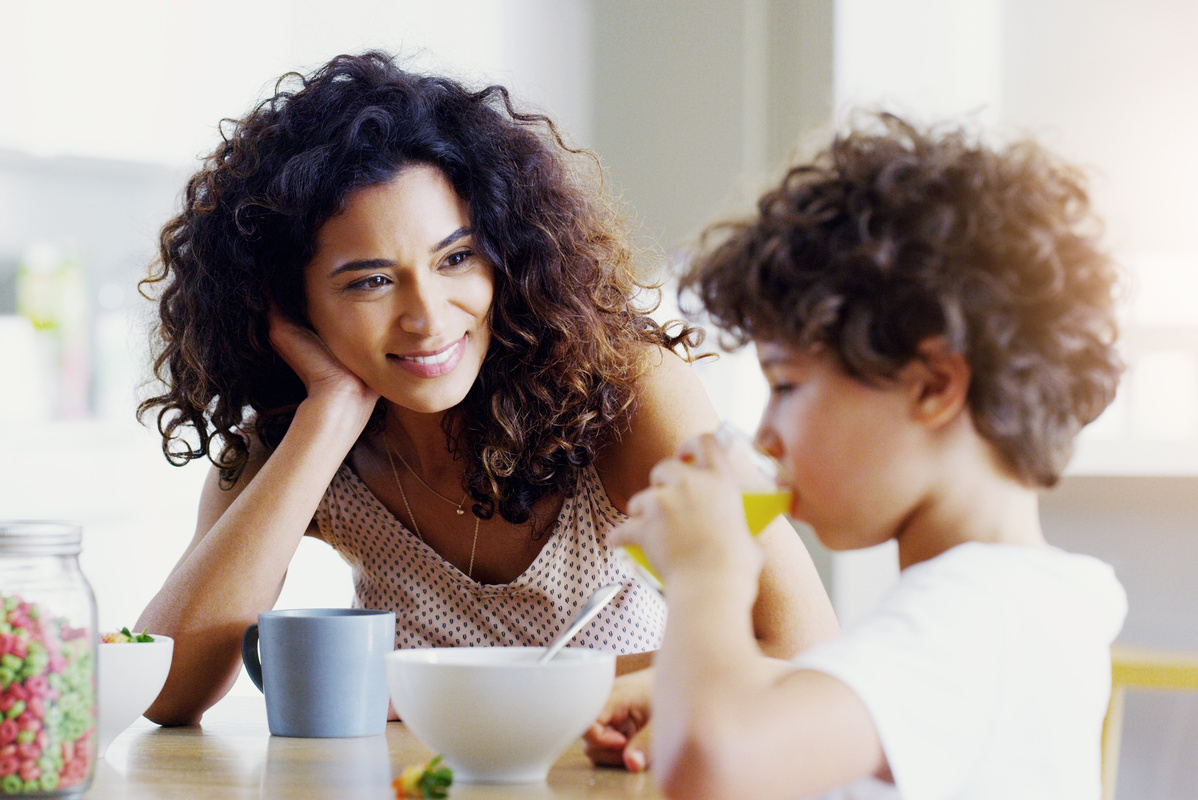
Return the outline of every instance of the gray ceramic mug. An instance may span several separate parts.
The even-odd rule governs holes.
[[[243,636],[242,654],[247,673],[265,696],[269,730],[273,735],[295,737],[345,737],[378,735],[385,731],[389,698],[382,655],[394,649],[395,616],[393,611],[330,608],[276,610],[259,614],[258,623],[248,627]]]

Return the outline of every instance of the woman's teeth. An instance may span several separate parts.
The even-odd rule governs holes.
[[[443,363],[449,360],[455,349],[456,346],[448,348],[440,353],[429,356],[401,356],[401,359],[424,365],[434,365]]]

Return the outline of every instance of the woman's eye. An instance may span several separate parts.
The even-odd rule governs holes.
[[[372,275],[351,283],[349,289],[374,289],[384,287],[389,281],[384,275]]]
[[[450,254],[445,260],[445,265],[449,267],[456,267],[461,265],[469,259],[473,254],[473,252],[469,250],[461,250]]]
[[[790,383],[771,383],[769,389],[771,394],[775,396],[783,396],[792,392],[796,388],[796,384]]]

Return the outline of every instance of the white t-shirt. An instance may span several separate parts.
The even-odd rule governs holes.
[[[836,677],[860,696],[872,717],[896,784],[864,780],[830,797],[923,800],[1096,800],[1100,795],[1100,745],[1103,720],[1110,696],[1110,646],[1126,617],[1126,597],[1111,568],[1097,559],[1049,548],[967,543],[902,571],[898,584],[876,611],[832,641],[799,655],[796,665]]]

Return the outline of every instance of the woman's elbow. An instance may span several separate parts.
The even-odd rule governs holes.
[[[206,709],[200,708],[194,704],[171,702],[171,698],[165,698],[161,694],[144,714],[149,721],[162,726],[170,727],[200,724],[203,713]]]
[[[144,716],[154,723],[165,726],[178,726],[198,724],[206,711],[225,696],[237,678],[237,671],[224,663],[189,663],[181,652],[176,652],[168,677],[161,691]]]

